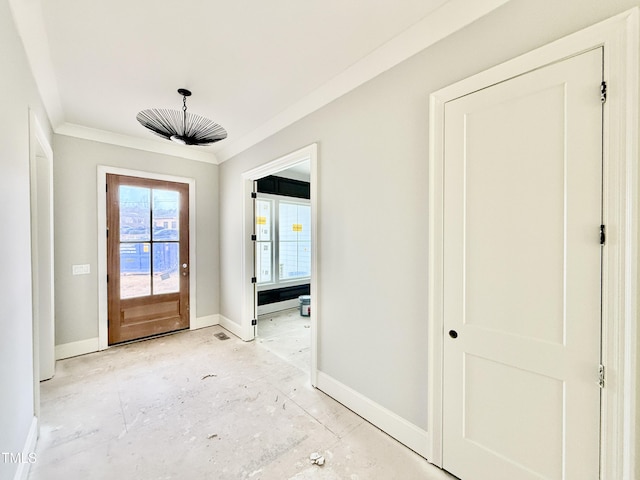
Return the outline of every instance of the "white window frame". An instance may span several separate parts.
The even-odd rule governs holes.
[[[280,279],[279,266],[280,237],[279,232],[279,209],[280,203],[284,203],[307,206],[311,209],[311,201],[303,198],[293,197],[263,193],[257,192],[257,199],[268,200],[272,202],[271,222],[272,236],[271,234],[272,252],[272,280],[269,282],[258,283],[258,291],[270,290],[282,287],[301,285],[309,283],[311,279],[311,275],[284,280]]]

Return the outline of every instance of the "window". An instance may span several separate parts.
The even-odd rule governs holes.
[[[273,250],[272,227],[273,221],[272,216],[273,204],[272,200],[260,199],[256,201],[256,222],[257,242],[256,246],[257,252],[256,258],[257,279],[257,283],[271,283],[273,280],[272,270],[273,258]]]
[[[311,274],[311,212],[310,205],[303,200],[284,200],[278,197],[262,196],[256,202],[256,224],[257,240],[256,244],[257,280],[258,284],[275,284],[309,278]],[[277,268],[272,267],[277,264]]]
[[[310,230],[311,222],[309,205],[279,201],[279,242],[278,246],[279,256],[279,279],[288,280],[309,277],[311,273],[311,239]]]
[[[180,291],[179,262],[179,229],[165,229],[169,224],[166,218],[177,219],[180,211],[180,195],[179,191],[143,187],[131,185],[119,185],[119,216],[120,233],[119,237],[120,259],[120,298],[123,299],[156,294],[172,293]],[[173,220],[177,228],[177,220]]]

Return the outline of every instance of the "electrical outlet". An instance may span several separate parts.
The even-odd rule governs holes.
[[[72,274],[75,275],[80,275],[89,274],[90,272],[90,264],[84,264],[80,265],[72,265]]]

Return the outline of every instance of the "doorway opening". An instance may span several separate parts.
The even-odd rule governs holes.
[[[53,177],[53,152],[41,126],[33,112],[30,112],[30,167],[31,223],[32,292],[34,397],[34,416],[39,417],[39,382],[53,377],[55,372],[54,269]]]
[[[270,350],[310,374],[311,384],[315,385],[317,360],[316,353],[316,333],[318,319],[317,304],[317,273],[316,269],[317,241],[317,187],[316,168],[317,146],[313,144],[260,167],[244,173],[245,214],[244,285],[245,298],[244,307],[244,340],[255,339]],[[303,297],[304,309],[300,308],[300,297]]]
[[[109,309],[109,284],[107,280],[109,272],[108,258],[107,201],[107,179],[108,175],[136,178],[146,181],[156,181],[168,185],[178,184],[183,191],[180,193],[181,202],[189,205],[188,213],[180,218],[181,226],[179,230],[187,230],[188,258],[195,259],[195,209],[195,180],[191,178],[146,172],[115,167],[99,166],[97,178],[98,230],[98,272],[99,288],[98,349],[103,350],[118,342],[110,338]],[[145,267],[143,257],[151,252],[150,242],[172,249],[172,244],[175,240],[171,220],[156,218],[160,223],[150,228],[155,238],[137,238],[138,233],[132,230],[132,225],[127,226],[127,234],[133,245],[115,248],[117,256],[126,260],[128,255],[140,260],[139,267]],[[187,307],[187,328],[192,328],[197,323],[195,317],[195,294],[197,290],[196,279],[196,265],[181,261],[179,265],[181,282],[186,278],[189,286],[187,299],[175,299],[173,310]],[[150,282],[155,282],[155,287],[160,287],[160,283],[171,281],[171,272],[159,272],[156,268],[157,278],[149,278]],[[157,291],[158,297],[166,298],[176,293]],[[140,259],[136,255],[135,248],[141,248]],[[160,187],[159,192],[172,189]],[[165,264],[164,258],[154,260]],[[135,297],[126,300],[138,301]],[[159,238],[166,235],[172,238]],[[185,241],[179,236],[181,244]],[[145,252],[145,243],[149,251]],[[186,263],[187,268],[181,267]],[[137,247],[135,243],[142,243]],[[132,312],[139,313],[139,309]],[[155,332],[151,335],[163,333]],[[165,228],[164,221],[168,222]]]
[[[310,160],[306,161],[257,180],[255,184],[256,195],[255,204],[255,264],[257,317],[256,334],[258,341],[269,350],[305,371],[310,371],[310,328],[311,258],[312,248],[311,235]]]

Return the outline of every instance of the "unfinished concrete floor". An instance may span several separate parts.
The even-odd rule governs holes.
[[[275,479],[410,479],[443,480],[451,478],[355,414],[310,385],[308,373],[264,348],[259,342],[244,342],[229,334],[229,340],[220,340],[213,335],[225,331],[219,327],[210,327],[112,348],[104,351],[57,362],[55,378],[41,384],[41,433],[37,448],[37,462],[31,466],[30,480],[85,479],[133,480],[160,479]],[[327,459],[323,466],[312,465],[308,455],[317,451]]]
[[[308,373],[311,367],[310,328],[311,324],[310,317],[301,316],[299,308],[294,308],[258,316],[257,341],[268,350]]]

